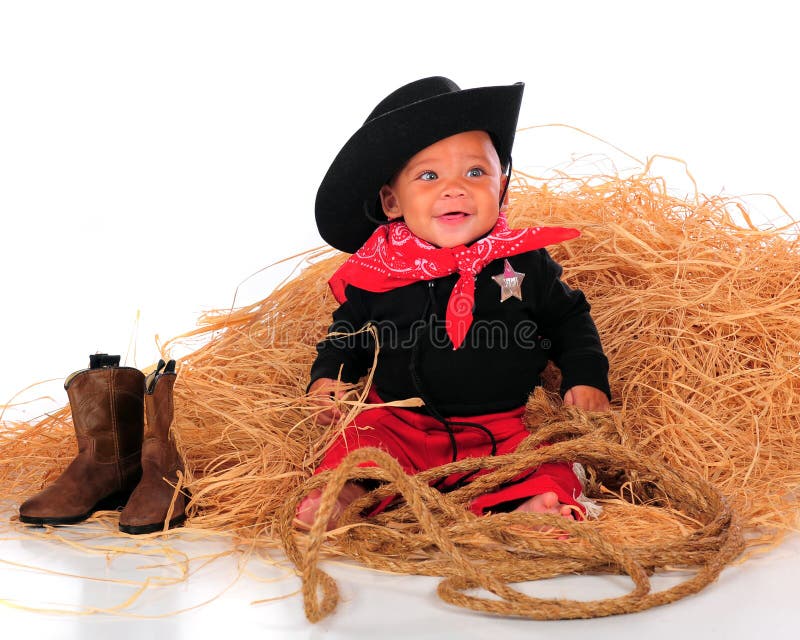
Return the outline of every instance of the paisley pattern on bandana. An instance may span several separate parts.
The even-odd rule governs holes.
[[[363,246],[334,273],[329,282],[332,292],[340,304],[346,300],[345,289],[349,284],[371,292],[384,292],[422,280],[434,280],[456,272],[460,275],[448,302],[446,314],[446,330],[455,350],[461,345],[472,323],[474,302],[475,276],[491,261],[556,244],[580,236],[578,229],[559,227],[538,227],[518,229],[510,229],[502,211],[494,228],[485,236],[468,246],[462,245],[450,248],[439,248],[415,236],[402,220],[379,226]]]

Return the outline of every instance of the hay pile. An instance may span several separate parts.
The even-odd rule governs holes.
[[[582,617],[636,610],[681,597],[702,587],[742,551],[742,529],[749,545],[775,541],[798,524],[800,473],[800,253],[796,236],[734,223],[735,202],[717,197],[688,201],[667,194],[662,180],[647,175],[529,182],[517,174],[509,217],[512,226],[546,224],[579,227],[583,236],[550,251],[564,268],[564,280],[587,293],[611,366],[615,416],[588,416],[562,409],[541,391],[531,400],[532,439],[563,440],[545,450],[529,450],[509,458],[477,488],[500,481],[513,467],[560,455],[587,463],[594,493],[605,505],[600,520],[571,525],[569,542],[519,529],[539,517],[505,513],[477,520],[464,512],[471,488],[443,497],[427,491],[423,481],[399,477],[389,461],[376,470],[343,469],[335,481],[367,473],[396,481],[387,491],[405,493],[409,506],[365,522],[354,508],[347,513],[349,525],[326,537],[319,527],[300,538],[289,527],[294,501],[313,484],[306,481],[334,431],[316,426],[313,407],[303,395],[315,344],[326,330],[335,303],[325,281],[345,256],[325,251],[310,254],[304,272],[252,307],[206,315],[196,331],[176,339],[182,346],[201,339],[207,342],[181,361],[175,390],[178,439],[187,462],[187,483],[192,495],[190,528],[231,531],[246,544],[282,545],[303,573],[308,618],[319,619],[336,605],[335,584],[316,567],[320,545],[373,566],[404,572],[446,576],[439,593],[450,602],[499,613],[535,617]],[[0,496],[20,500],[51,480],[75,454],[66,408],[37,425],[5,425],[0,444]],[[555,603],[523,597],[507,585],[512,582],[573,571],[626,571],[637,585],[631,595],[601,604]],[[673,593],[649,595],[646,574],[654,568],[692,566],[699,572]],[[479,586],[502,598],[489,601],[463,592]],[[357,412],[359,388],[347,408]]]

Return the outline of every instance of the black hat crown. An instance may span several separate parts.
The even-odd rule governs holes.
[[[366,120],[365,124],[387,113],[410,105],[425,100],[441,95],[460,91],[460,87],[450,79],[440,76],[435,76],[412,82],[401,87],[390,94],[375,107]]]

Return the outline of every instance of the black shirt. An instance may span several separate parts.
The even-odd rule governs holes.
[[[590,385],[610,395],[607,360],[590,313],[590,306],[581,291],[571,289],[560,280],[562,268],[542,249],[492,261],[476,277],[473,322],[461,346],[455,351],[445,331],[445,310],[459,274],[428,281],[421,281],[383,293],[369,292],[350,285],[346,289],[347,300],[335,311],[329,333],[354,333],[371,322],[377,332],[380,350],[374,377],[375,390],[385,402],[423,395],[444,416],[466,416],[505,411],[525,404],[549,359],[562,371],[562,393],[574,385]],[[344,382],[357,382],[373,364],[375,348],[374,335],[366,331],[351,336],[329,336],[317,345],[318,356],[311,368],[311,380],[340,377]],[[500,286],[491,278],[503,272],[505,258],[524,277],[521,284],[522,300],[512,297],[500,302]]]

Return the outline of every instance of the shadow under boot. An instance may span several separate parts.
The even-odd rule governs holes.
[[[65,383],[78,445],[78,454],[60,476],[49,486],[23,503],[19,510],[21,522],[40,526],[73,524],[85,520],[97,510],[116,509],[124,505],[142,475],[140,466],[143,425],[144,376],[138,369],[118,366],[120,357],[103,354],[90,355],[90,368],[77,371],[66,378]]]
[[[174,359],[165,364],[161,359],[156,370],[147,377],[145,397],[146,426],[141,458],[142,478],[120,515],[119,530],[131,534],[143,534],[163,530],[167,521],[167,529],[182,524],[186,518],[185,512],[187,500],[186,491],[179,486],[179,473],[183,474],[184,468],[172,435],[171,426],[174,418],[173,389],[176,378]]]

